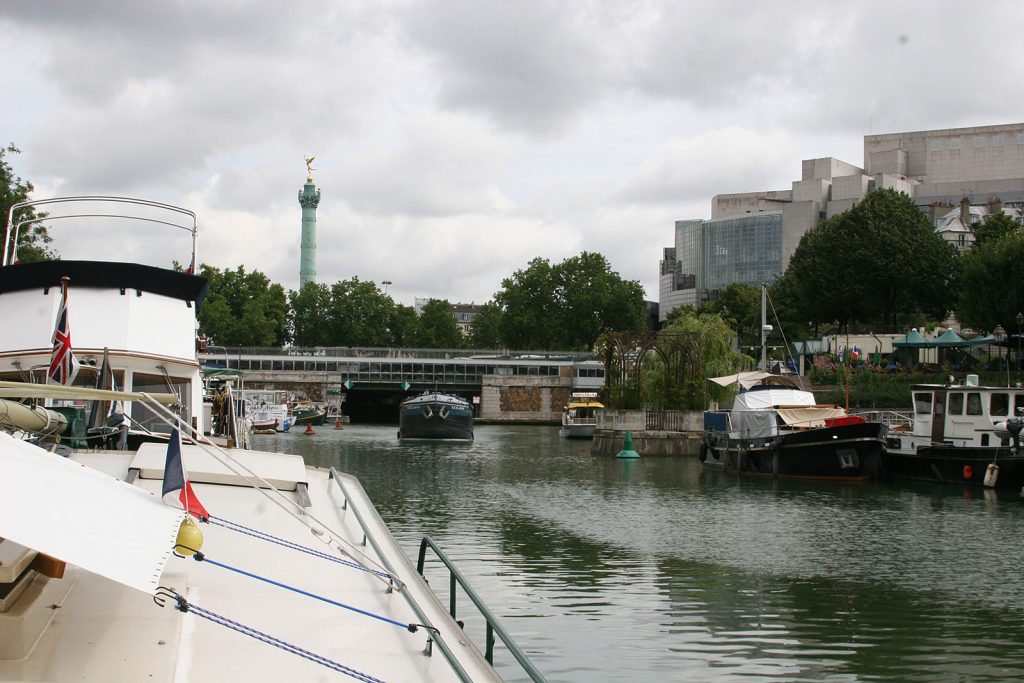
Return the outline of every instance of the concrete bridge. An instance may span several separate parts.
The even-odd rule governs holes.
[[[604,384],[604,365],[594,354],[570,352],[518,352],[483,350],[324,347],[312,348],[239,348],[211,346],[198,355],[205,366],[241,370],[246,387],[301,391],[312,399],[336,406],[355,422],[397,422],[398,404],[408,396],[435,389],[463,396],[475,405],[480,420],[537,423],[557,422],[570,392],[581,390],[599,390]]]

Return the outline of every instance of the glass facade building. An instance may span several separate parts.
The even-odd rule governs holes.
[[[661,268],[661,300],[663,309],[660,314],[663,321],[669,309],[682,305],[698,306],[704,301],[715,299],[719,290],[732,283],[740,283],[758,286],[763,282],[772,283],[783,271],[782,238],[783,217],[781,212],[765,212],[756,214],[706,220],[678,220],[675,225],[675,246],[665,250]]]

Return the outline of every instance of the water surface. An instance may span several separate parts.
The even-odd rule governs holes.
[[[884,484],[853,485],[759,481],[703,471],[697,459],[656,457],[626,460],[589,455],[590,442],[561,440],[555,427],[477,426],[474,442],[397,441],[395,427],[350,425],[339,431],[323,425],[313,437],[297,432],[256,437],[256,448],[301,453],[308,463],[355,473],[413,562],[424,534],[432,536],[456,563],[538,667],[552,681],[686,680],[709,681],[1003,681],[1024,679],[1024,553],[1018,536],[1024,525],[1024,502],[1013,493],[966,488]],[[483,622],[460,593],[459,616],[482,649]],[[527,680],[501,645],[496,645],[495,666],[506,680]],[[428,562],[426,575],[447,605],[447,572],[438,562]]]

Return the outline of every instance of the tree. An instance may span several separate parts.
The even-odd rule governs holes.
[[[483,305],[481,309],[473,319],[470,326],[470,346],[479,349],[494,349],[502,347],[501,327],[502,323],[502,311],[495,303],[489,302]]]
[[[643,290],[638,282],[624,280],[610,268],[608,261],[600,253],[584,252],[553,267],[546,259],[534,258],[527,267],[502,280],[502,289],[495,294],[494,302],[501,312],[501,339],[507,347],[525,349],[570,349],[589,350],[602,332],[609,330],[643,329],[645,307]]]
[[[417,329],[417,317],[414,307],[396,304],[390,316],[390,344],[397,347],[415,346],[414,341]]]
[[[284,288],[277,283],[272,284],[264,274],[258,271],[247,273],[241,265],[234,271],[227,269],[222,270],[203,264],[200,268],[200,274],[208,280],[208,289],[205,301],[199,312],[200,330],[216,344],[227,346],[282,346],[287,340],[287,308]]]
[[[451,304],[445,300],[432,299],[423,306],[419,317],[415,336],[416,346],[427,348],[459,348],[464,345],[465,339],[451,311]]]
[[[12,225],[6,226],[11,207],[15,204],[27,201],[34,188],[31,182],[25,181],[16,176],[7,158],[7,154],[17,154],[21,151],[10,143],[6,148],[0,147],[0,213],[6,229],[15,230],[19,224],[17,246],[17,259],[21,262],[32,262],[58,258],[58,254],[48,246],[53,242],[41,220],[46,219],[47,213],[36,212],[33,207],[24,207],[17,210],[12,217]]]
[[[706,408],[708,399],[725,400],[731,395],[731,388],[723,388],[708,382],[708,378],[734,374],[750,364],[749,359],[733,350],[734,331],[729,323],[719,313],[697,312],[688,307],[679,307],[671,311],[663,334],[687,333],[696,337],[699,350],[701,374],[687,377],[681,382],[667,376],[664,366],[659,357],[652,355],[645,367],[645,401],[670,409],[691,410],[702,410]]]
[[[977,330],[991,332],[998,324],[1011,331],[1016,329],[1015,317],[1024,307],[1024,228],[1020,228],[994,239],[987,239],[963,254],[962,261],[961,292],[957,313],[958,320],[964,325]]]
[[[905,194],[889,189],[879,189],[870,193],[851,210],[826,219],[802,237],[784,276],[784,289],[790,292],[801,319],[815,321],[872,322],[896,326],[899,320],[920,311],[937,320],[945,319],[955,302],[955,285],[958,274],[958,262],[955,248],[935,234],[926,217]]]
[[[331,346],[362,346],[381,347],[386,346],[392,341],[390,325],[395,306],[393,300],[381,291],[374,281],[361,281],[357,276],[348,280],[340,281],[331,286],[330,307],[327,324]]]
[[[721,290],[717,298],[713,301],[703,302],[697,312],[718,314],[734,331],[742,346],[744,341],[748,342],[756,337],[759,339],[760,317],[760,289],[751,285],[740,283],[731,283]]]
[[[975,246],[979,247],[988,242],[994,241],[1009,233],[1012,233],[1021,227],[1019,223],[1011,216],[1005,213],[1000,212],[986,216],[983,222],[974,228],[975,242]]]
[[[331,292],[328,286],[311,281],[304,284],[298,292],[289,291],[289,318],[292,341],[297,347],[330,346],[330,332],[328,322],[331,309]]]
[[[507,347],[521,349],[551,349],[558,321],[558,313],[555,295],[555,277],[550,264],[547,260],[538,257],[531,260],[526,269],[515,271],[511,277],[502,280],[502,289],[494,295],[495,304],[502,310],[501,335]]]

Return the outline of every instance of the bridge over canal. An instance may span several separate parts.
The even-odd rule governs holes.
[[[247,388],[261,388],[303,392],[312,399],[334,405],[355,422],[397,422],[397,408],[402,398],[435,389],[463,396],[475,404],[478,418],[497,421],[556,422],[570,391],[601,389],[604,383],[604,367],[594,354],[567,352],[518,352],[483,350],[329,347],[305,348],[240,348],[211,346],[199,354],[203,366],[240,370]]]

